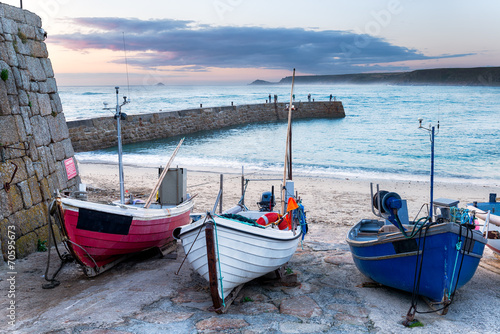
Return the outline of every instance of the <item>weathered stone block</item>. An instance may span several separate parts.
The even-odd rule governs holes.
[[[66,172],[66,169],[63,162],[57,162],[56,165],[56,171],[55,175],[57,175],[59,186],[61,190],[69,188],[68,187],[68,180]]]
[[[4,144],[10,144],[14,143],[19,142],[19,135],[17,129],[15,117],[12,115],[7,116],[0,116],[0,143]]]
[[[42,25],[42,23],[41,18],[37,15],[29,11],[24,11],[25,21],[26,19],[26,24],[35,27],[38,31]]]
[[[50,193],[53,194],[57,191],[55,190],[59,190],[64,189],[60,187],[59,182],[58,176],[54,173],[52,174],[50,174],[47,179],[48,181]]]
[[[18,185],[16,185],[19,189],[21,193],[24,205],[24,209],[29,209],[33,204],[31,197],[31,195],[28,184],[27,180],[25,180],[23,181],[16,184]]]
[[[35,141],[37,147],[42,146],[47,146],[51,141],[51,137],[47,122],[44,117],[42,117],[39,115],[35,115],[30,119],[33,132],[33,137]]]
[[[65,159],[68,158],[73,157],[74,155],[74,150],[72,144],[71,139],[67,138],[60,143],[62,143],[65,154]]]
[[[31,114],[32,116],[41,114],[40,113],[40,109],[38,103],[38,94],[30,91],[31,92],[27,92],[28,100],[29,98],[28,104],[31,109]]]
[[[14,119],[16,120],[16,124],[18,131],[19,137],[21,142],[27,142],[28,140],[25,129],[24,122],[22,115],[13,115]]]
[[[8,98],[6,85],[5,84],[2,79],[1,81],[0,79],[0,116],[3,115],[10,115],[11,113],[10,103]],[[0,127],[2,126],[0,123]]]
[[[6,191],[6,189],[2,190],[2,192],[6,192],[6,196],[7,196],[6,200],[5,205],[6,206],[2,207],[2,211],[9,213],[7,215],[3,215],[8,216],[23,209],[23,203],[22,196],[17,186],[12,185],[9,191]]]
[[[22,258],[32,253],[36,252],[37,248],[37,243],[39,239],[38,235],[34,233],[29,233],[26,235],[20,236],[16,241],[16,257],[18,258]]]
[[[45,43],[40,41],[28,40],[29,49],[31,52],[30,54],[34,56],[39,58],[43,58],[48,57],[48,51]]]
[[[20,114],[20,110],[19,103],[17,95],[8,95],[9,104],[10,104],[11,113],[14,114]]]
[[[32,201],[33,205],[36,205],[42,202],[43,198],[42,199],[42,194],[37,180],[35,176],[28,178],[28,184],[30,192],[32,197]]]
[[[21,116],[23,120],[24,128],[27,136],[31,136],[33,134],[30,119],[30,110],[29,106],[22,106],[24,107],[20,107],[21,112]]]
[[[31,39],[35,39],[35,29],[33,26],[26,24],[18,24],[18,33],[20,33],[27,37],[25,38]]]
[[[60,102],[59,95],[53,93],[57,93],[57,88],[56,79],[52,77],[52,78],[49,77],[46,82],[46,87],[47,93],[51,94],[51,101],[53,102],[58,101],[58,104],[56,104],[56,109],[54,109],[58,112],[62,112],[62,107]]]
[[[40,115],[44,116],[51,115],[52,111],[49,95],[45,94],[35,93],[32,94],[37,96],[38,106],[40,111]]]
[[[12,35],[17,33],[18,25],[15,21],[5,16],[4,17],[0,17],[0,19],[2,22],[3,29],[5,34],[12,34]]]
[[[4,81],[7,92],[7,94],[12,95],[16,95],[18,94],[16,84],[15,78],[11,68],[8,66],[4,69],[7,69],[8,73],[8,79],[5,81]]]
[[[24,162],[26,169],[28,177],[31,177],[35,175],[35,172],[32,160],[27,156],[23,156],[22,158]]]
[[[45,73],[48,78],[53,78],[54,76],[54,74],[51,62],[49,58],[44,58],[39,60]],[[55,90],[54,92],[56,92]]]
[[[43,241],[48,240],[48,231],[47,224],[25,235],[22,235],[16,242],[16,250],[18,258],[22,258],[32,253],[37,251],[38,247],[38,240]]]
[[[43,163],[39,161],[37,161],[32,164],[34,169],[35,175],[40,182],[46,175],[44,175],[43,167]],[[34,150],[37,151],[38,153],[38,150]],[[48,172],[48,169],[47,170]]]
[[[3,217],[7,217],[13,213],[13,209],[11,206],[10,200],[8,194],[4,188],[0,189],[0,212],[2,212]],[[0,179],[1,181],[5,180],[1,177],[2,176],[1,171],[0,173]],[[2,182],[2,188],[3,186],[3,182]]]
[[[51,147],[47,147],[45,151],[48,166],[49,170],[49,173],[53,173],[56,172],[56,164],[57,162],[54,157],[54,153],[52,148]]]
[[[19,69],[27,70],[27,65],[25,56],[21,54],[17,54],[18,64]]]
[[[40,160],[38,160],[42,168],[43,172],[43,176],[46,177],[50,174],[49,171],[47,155],[46,151],[47,151],[48,149],[50,155],[50,151],[47,147],[43,146],[37,148],[39,159]]]
[[[26,23],[26,19],[23,10],[19,8],[12,6],[3,6],[4,8],[4,12],[5,18],[7,18],[20,23]]]
[[[26,59],[28,70],[31,76],[31,79],[35,81],[45,81],[47,78],[45,72],[42,67],[40,60],[37,58],[29,56],[27,56]]]
[[[48,116],[46,117],[48,126],[49,126],[50,131],[52,139],[54,142],[58,142],[63,140],[67,138],[69,138],[69,133],[68,129],[66,125],[66,121],[63,113],[60,113],[55,116]]]
[[[7,163],[8,166],[6,170],[11,172],[7,172],[11,179],[14,173],[15,169],[15,166],[17,166],[17,170],[11,183],[15,184],[22,181],[27,179],[28,178],[27,173],[27,171],[22,158],[16,158],[10,160],[10,163]]]
[[[60,142],[56,142],[50,145],[56,161],[62,161],[65,157],[65,153],[63,144]]]
[[[18,90],[19,105],[22,106],[27,106],[29,105],[29,101],[28,96],[25,90],[20,89],[22,90]],[[19,77],[20,79],[20,76]]]
[[[39,85],[37,81],[30,81],[30,90],[33,92],[38,92],[39,90]],[[32,79],[32,77],[29,78]]]
[[[43,178],[40,182],[40,190],[44,201],[49,201],[51,198],[52,197],[50,189],[49,184],[46,178]]]
[[[30,76],[28,70],[26,69],[28,68],[20,70],[20,71],[22,82],[22,89],[27,90],[25,91],[30,91],[31,87],[30,82]]]
[[[63,111],[63,109],[61,101],[59,95],[56,93],[52,94],[50,94],[50,97],[55,107],[55,109],[52,109],[59,113]],[[55,78],[53,82],[54,86],[55,86]],[[57,87],[55,87],[54,87],[56,91],[57,91]],[[50,78],[49,81],[50,83]]]

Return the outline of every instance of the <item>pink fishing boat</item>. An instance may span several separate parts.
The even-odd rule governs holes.
[[[90,202],[69,198],[59,197],[56,201],[61,230],[68,248],[73,256],[84,268],[85,273],[89,276],[95,276],[107,269],[117,261],[122,260],[125,256],[153,248],[162,249],[176,243],[172,236],[174,228],[190,223],[190,213],[194,204],[190,199],[176,206],[163,206],[159,204],[152,204],[150,208],[144,208],[144,204],[103,204]]]

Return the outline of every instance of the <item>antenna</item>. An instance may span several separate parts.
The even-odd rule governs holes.
[[[429,217],[429,221],[432,222],[433,212],[432,213],[433,207],[433,198],[434,176],[434,140],[436,134],[439,133],[439,122],[438,120],[437,127],[437,131],[436,133],[435,128],[436,127],[431,125],[430,123],[428,128],[422,126],[422,122],[424,120],[421,118],[418,119],[419,123],[419,129],[422,129],[429,132],[430,133],[431,149],[431,161],[430,184],[430,196]]]
[[[129,81],[128,64],[126,50],[126,46],[124,32],[122,32],[123,37],[124,53],[125,62],[126,68],[127,82],[128,94],[130,98],[130,88]]]

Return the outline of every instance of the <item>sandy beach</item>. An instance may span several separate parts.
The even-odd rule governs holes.
[[[93,279],[86,279],[73,262],[60,273],[61,286],[51,290],[41,289],[47,253],[36,253],[19,262],[18,332],[61,333],[209,333],[214,332],[237,333],[338,333],[342,332],[417,333],[495,333],[500,327],[500,269],[481,264],[471,282],[458,291],[447,315],[416,314],[425,327],[409,329],[400,325],[410,306],[411,295],[386,287],[370,288],[362,287],[363,282],[370,282],[354,266],[345,238],[349,228],[362,218],[373,218],[370,208],[370,182],[380,183],[381,189],[396,192],[408,201],[408,210],[412,219],[429,198],[429,182],[323,178],[317,177],[294,177],[295,188],[305,205],[310,232],[290,263],[300,283],[299,287],[278,287],[267,283],[251,282],[244,287],[227,314],[219,316],[206,311],[210,298],[203,279],[185,263],[179,275],[174,275],[183,259],[183,253],[180,247],[177,259],[154,258],[141,261],[130,260]],[[89,200],[106,202],[118,198],[118,168],[114,165],[79,163],[82,182],[87,185]],[[195,213],[212,209],[219,189],[220,171],[197,171],[188,169],[188,193],[196,196]],[[461,205],[474,201],[486,201],[489,193],[499,193],[498,185],[487,186],[453,183],[447,184],[436,182],[434,196],[460,200]],[[147,197],[158,177],[158,168],[125,166],[125,189],[135,197]],[[260,194],[274,186],[278,190],[283,175],[270,175],[247,171],[244,176],[249,179],[266,179],[267,181],[251,181],[247,189],[246,206],[253,207],[260,198]],[[241,196],[241,171],[224,170],[223,209],[231,208]],[[482,260],[486,264],[500,262],[488,248]],[[429,311],[427,305],[420,300],[418,310]],[[242,303],[242,297],[252,297],[253,303]],[[291,301],[295,307],[285,307]]]

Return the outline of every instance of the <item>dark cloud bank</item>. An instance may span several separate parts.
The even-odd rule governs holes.
[[[94,32],[65,34],[50,36],[50,42],[59,44],[71,49],[90,52],[94,49],[103,49],[123,51],[125,38],[127,52],[132,51],[128,60],[130,65],[146,69],[157,69],[163,66],[178,66],[187,71],[205,71],[208,67],[230,68],[300,69],[301,73],[320,74],[338,74],[368,71],[406,70],[407,68],[382,65],[389,62],[455,57],[464,55],[448,55],[437,57],[428,57],[415,50],[393,45],[381,38],[352,32],[332,30],[322,31],[297,28],[225,27],[198,25],[192,21],[184,21],[167,19],[157,20],[143,20],[128,18],[77,18],[71,20],[73,24],[91,29]]]

